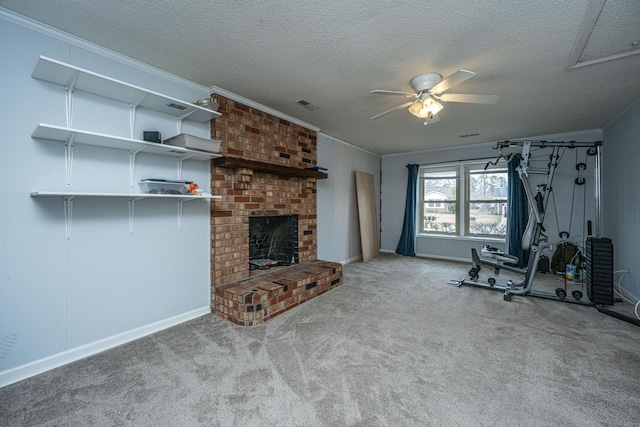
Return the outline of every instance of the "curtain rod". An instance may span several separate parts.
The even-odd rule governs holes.
[[[495,157],[486,156],[484,157],[473,158],[454,160],[442,162],[428,163],[425,163],[418,166],[427,166],[441,164],[439,165],[444,165],[454,163],[468,162],[477,161],[487,161],[494,158]],[[408,167],[411,164],[407,164]]]

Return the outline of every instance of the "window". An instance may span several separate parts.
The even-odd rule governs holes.
[[[422,214],[418,215],[419,218],[423,218],[421,232],[444,234],[455,234],[459,231],[457,215],[459,179],[460,175],[458,170],[454,168],[435,170],[430,168],[421,170],[419,183],[421,183],[421,204]]]
[[[484,171],[484,166],[476,166],[466,167],[466,195],[465,200],[467,216],[466,233],[473,236],[505,237],[507,228],[507,169],[488,168]]]
[[[493,166],[483,162],[449,165],[426,166],[421,168],[419,174],[419,190],[420,200],[418,218],[420,218],[420,233],[461,236],[504,238],[507,230],[507,169],[504,163]]]

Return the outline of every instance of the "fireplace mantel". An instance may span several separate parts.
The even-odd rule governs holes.
[[[237,157],[226,156],[213,159],[213,166],[232,169],[243,168],[247,168],[259,172],[288,176],[307,178],[326,179],[329,177],[326,173],[310,169],[301,169],[287,166],[268,163],[250,160]]]

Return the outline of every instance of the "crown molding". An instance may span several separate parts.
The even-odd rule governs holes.
[[[406,152],[386,154],[380,157],[386,158],[393,157],[397,157],[427,153],[443,151],[448,151],[452,150],[474,148],[483,147],[493,147],[497,141],[483,141],[481,142],[469,143],[464,145],[444,146],[437,147],[428,149],[411,151]]]
[[[322,137],[328,140],[344,145],[353,149],[355,149],[376,157],[380,158],[383,157],[379,154],[351,143],[344,141],[325,133],[319,132],[319,135],[322,135]]]
[[[212,86],[208,88],[210,94],[218,94],[237,102],[239,102],[250,107],[254,108],[282,119],[296,124],[313,131],[319,132],[320,128],[317,127],[293,117],[251,100],[219,87],[215,86]]]
[[[102,56],[148,73],[162,78],[197,91],[206,92],[208,88],[204,86],[135,59],[81,38],[48,25],[0,7],[0,18],[5,20],[48,36],[77,47]]]

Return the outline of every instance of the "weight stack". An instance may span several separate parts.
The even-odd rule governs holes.
[[[613,246],[610,238],[595,238],[589,237],[586,243],[586,281],[587,295],[591,302],[598,304],[602,304],[613,305],[613,286],[614,282],[613,275]]]

